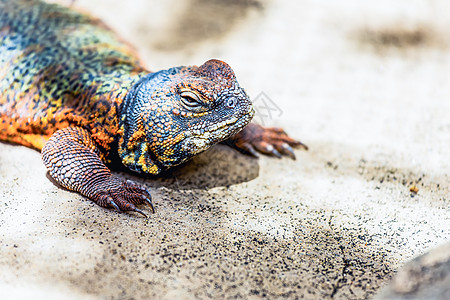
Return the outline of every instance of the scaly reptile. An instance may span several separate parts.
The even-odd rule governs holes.
[[[119,39],[101,21],[61,6],[34,0],[0,0],[0,140],[21,144],[41,151],[44,163],[53,179],[63,187],[80,193],[103,207],[115,208],[119,211],[133,211],[146,215],[136,206],[147,203],[154,210],[150,194],[144,186],[112,174],[106,165],[112,166],[120,164],[137,173],[158,174],[171,167],[182,163],[217,143],[225,141],[229,145],[245,153],[257,156],[257,151],[279,157],[286,155],[295,158],[292,147],[307,147],[291,138],[281,129],[265,128],[250,122],[254,113],[249,97],[237,81],[234,72],[225,62],[213,59],[200,66],[178,67],[151,73],[143,67],[130,46]]]

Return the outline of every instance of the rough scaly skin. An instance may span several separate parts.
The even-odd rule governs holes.
[[[131,47],[121,41],[100,21],[59,6],[32,0],[0,0],[0,140],[16,143],[42,150],[43,161],[52,177],[61,185],[88,197],[101,206],[142,213],[135,205],[147,203],[153,208],[149,192],[144,187],[113,175],[105,164],[117,161],[135,172],[156,174],[181,163],[221,141],[244,152],[256,155],[256,151],[275,156],[288,155],[293,157],[292,146],[305,146],[289,137],[280,129],[266,129],[258,125],[249,123],[254,113],[248,96],[239,85],[231,68],[220,60],[210,60],[200,66],[178,67],[151,73],[141,66]]]

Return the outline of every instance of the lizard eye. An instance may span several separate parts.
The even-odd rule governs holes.
[[[229,98],[226,100],[226,104],[225,102],[226,107],[230,108],[230,109],[235,107],[237,104],[237,99],[234,97],[230,97],[232,98]]]
[[[190,110],[198,110],[202,108],[201,100],[200,99],[198,95],[191,91],[182,91],[180,94],[183,106],[187,109]]]

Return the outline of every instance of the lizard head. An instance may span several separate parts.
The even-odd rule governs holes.
[[[149,74],[139,80],[129,92],[121,107],[121,129],[123,133],[119,142],[119,154],[124,164],[129,168],[135,171],[156,174],[165,169],[183,163],[191,157],[204,151],[213,145],[226,139],[242,130],[251,120],[254,114],[250,99],[244,90],[238,83],[232,69],[224,62],[217,60],[210,60],[200,66],[178,67]]]

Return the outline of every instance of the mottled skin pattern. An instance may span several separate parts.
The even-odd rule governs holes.
[[[64,187],[78,192],[104,207],[113,207],[120,211],[135,211],[146,215],[135,206],[146,203],[153,209],[150,193],[143,186],[111,174],[106,164],[118,163],[135,172],[156,174],[181,163],[221,141],[239,150],[257,156],[257,151],[274,156],[288,155],[294,158],[292,146],[307,147],[287,136],[281,129],[266,128],[250,123],[254,113],[249,97],[239,85],[231,68],[220,60],[210,60],[200,66],[178,67],[151,73],[142,67],[130,46],[120,40],[100,21],[65,8],[33,0],[0,0],[0,140],[16,143],[42,150],[42,158],[52,178]]]

